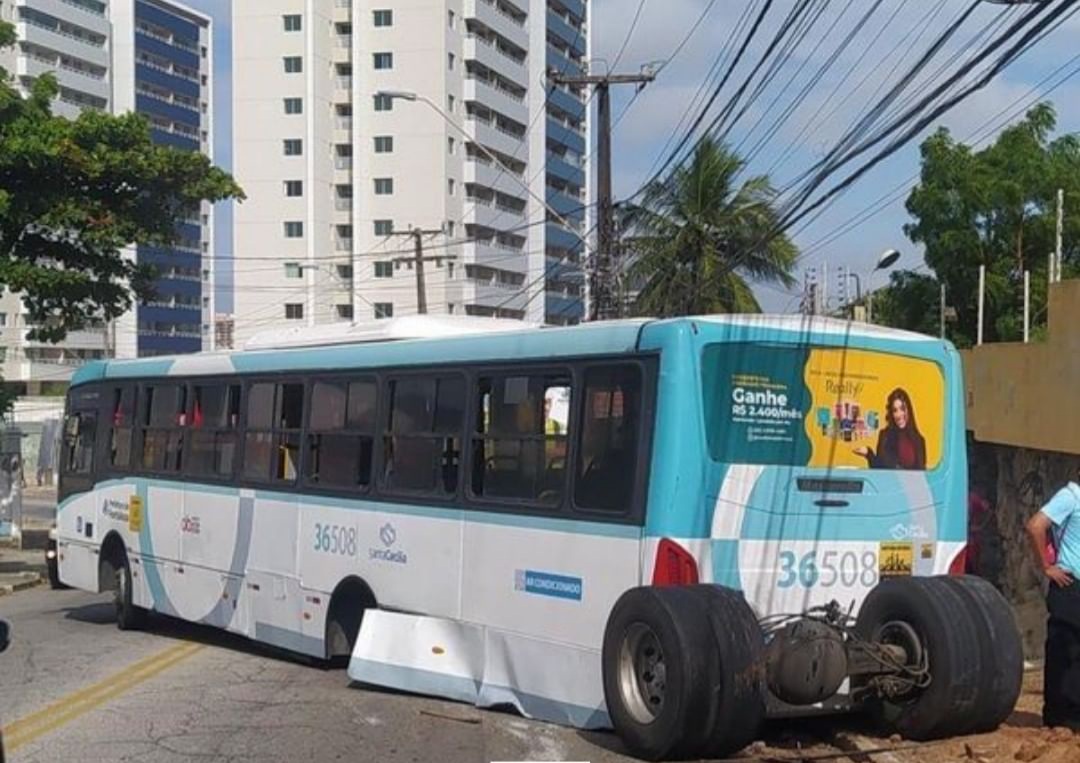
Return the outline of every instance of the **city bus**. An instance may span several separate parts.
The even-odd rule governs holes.
[[[1023,659],[1008,607],[992,587],[961,574],[965,554],[967,474],[961,365],[952,345],[925,336],[822,317],[713,316],[603,322],[559,329],[483,319],[418,317],[257,337],[242,351],[94,362],[74,374],[66,403],[57,525],[58,574],[65,585],[113,594],[120,628],[139,627],[148,611],[214,626],[319,660],[342,662],[354,681],[489,706],[511,705],[528,717],[584,728],[614,728],[632,754],[651,759],[727,754],[751,742],[766,717],[862,708],[907,737],[923,739],[995,727],[1009,714],[1018,694]]]

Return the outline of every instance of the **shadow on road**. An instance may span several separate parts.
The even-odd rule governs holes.
[[[106,601],[74,607],[68,607],[61,610],[64,614],[65,618],[79,622],[97,625],[115,624],[115,609],[111,601]]]

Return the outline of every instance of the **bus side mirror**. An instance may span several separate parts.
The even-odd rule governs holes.
[[[10,627],[6,621],[0,620],[0,652],[6,650],[10,642]]]

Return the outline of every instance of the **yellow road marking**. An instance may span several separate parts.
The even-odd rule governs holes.
[[[169,648],[136,662],[120,671],[92,685],[68,695],[40,710],[13,722],[3,729],[4,742],[9,752],[33,741],[59,728],[115,698],[194,654],[204,647],[199,644],[184,643]]]

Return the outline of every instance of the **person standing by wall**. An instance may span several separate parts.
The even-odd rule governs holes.
[[[1048,618],[1044,668],[1044,698],[1043,721],[1045,726],[1064,726],[1080,732],[1080,586],[1075,581],[1080,572],[1080,484],[1073,480],[1063,488],[1029,520],[1026,527],[1037,568],[1050,581],[1047,596]],[[1052,556],[1047,553],[1048,542],[1056,550]]]

